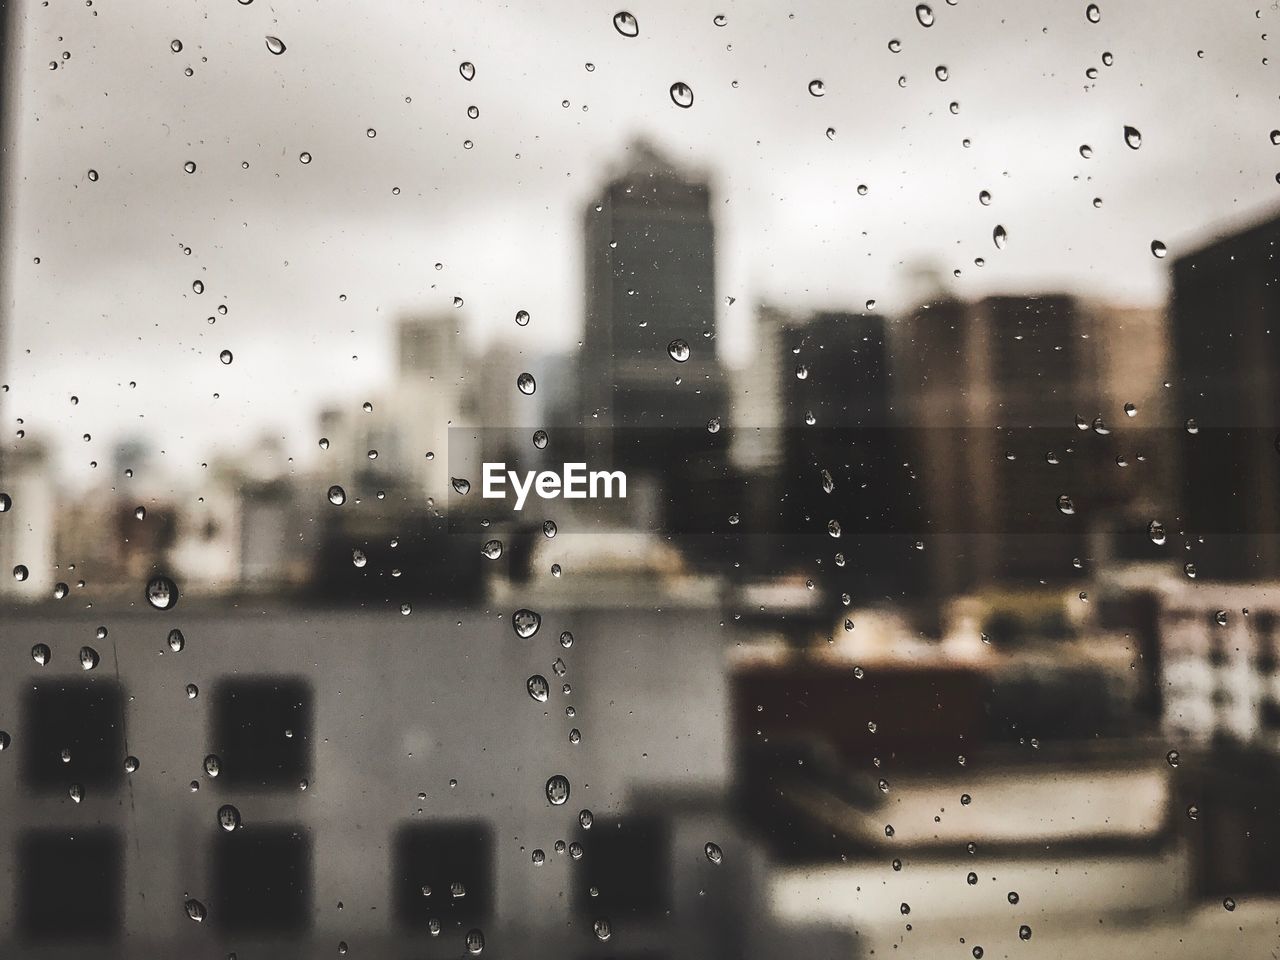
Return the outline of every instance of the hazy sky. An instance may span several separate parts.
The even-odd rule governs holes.
[[[890,315],[908,302],[905,265],[935,262],[961,294],[1058,288],[1140,304],[1160,301],[1170,260],[1215,227],[1262,215],[1280,199],[1280,149],[1267,136],[1280,122],[1276,67],[1267,64],[1278,9],[1237,2],[1104,2],[1096,24],[1079,1],[937,0],[932,27],[919,24],[913,2],[750,3],[624,0],[639,22],[639,37],[620,36],[610,7],[596,2],[148,2],[53,0],[23,3],[19,76],[16,215],[9,252],[14,304],[7,344],[6,425],[64,450],[72,477],[94,457],[107,467],[117,434],[147,435],[182,471],[222,450],[248,449],[267,427],[300,457],[315,453],[317,407],[379,397],[389,368],[389,322],[404,310],[446,311],[473,344],[497,337],[531,354],[573,345],[581,327],[581,211],[629,140],[641,132],[715,181],[722,352],[733,363],[749,354],[751,306],[763,298],[791,307],[860,305],[871,297]],[[693,88],[692,108],[673,105],[668,89],[678,80]],[[1141,149],[1125,146],[1124,125],[1141,130]],[[1169,244],[1169,261],[1150,255],[1154,238]],[[995,224],[1009,231],[1006,250],[992,245]],[[284,40],[286,53],[269,53],[266,35]],[[527,328],[511,322],[518,308],[533,314]],[[477,68],[470,83],[458,73],[464,59]]]

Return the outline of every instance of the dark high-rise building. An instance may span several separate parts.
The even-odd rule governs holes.
[[[1181,503],[1188,533],[1198,539],[1188,559],[1196,565],[1199,577],[1239,581],[1280,576],[1280,460],[1275,435],[1280,423],[1280,275],[1276,254],[1280,243],[1279,217],[1213,241],[1178,258],[1173,265],[1171,315],[1176,418],[1190,425],[1181,435]]]
[[[717,355],[715,303],[715,231],[710,209],[711,189],[705,180],[683,171],[649,144],[637,141],[629,146],[625,168],[606,184],[599,199],[589,204],[584,217],[586,302],[584,339],[578,374],[583,425],[606,429],[613,465],[656,480],[666,510],[695,511],[698,491],[707,492],[724,478],[726,439],[706,430],[710,420],[727,414],[725,377]],[[680,503],[670,500],[678,489]]]
[[[1088,312],[1078,300],[1066,294],[1035,296],[993,296],[974,303],[947,299],[922,305],[899,322],[894,352],[898,362],[895,397],[910,440],[913,481],[922,509],[921,535],[941,537],[932,546],[931,588],[942,595],[998,584],[1061,583],[1075,576],[1074,558],[1086,555],[1088,520],[1065,516],[1055,506],[1060,495],[1086,500],[1079,461],[1070,453],[1079,417],[1088,425],[1102,415]]]

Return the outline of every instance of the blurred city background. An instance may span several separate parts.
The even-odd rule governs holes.
[[[1280,597],[1280,128],[1268,58],[1277,7],[949,1],[876,5],[447,6],[35,1],[2,3],[4,186],[0,344],[0,955],[30,957],[781,957],[1273,956],[1280,947]],[[603,501],[532,500],[522,512],[479,496],[482,461],[534,469],[580,461],[626,471],[627,497]]]

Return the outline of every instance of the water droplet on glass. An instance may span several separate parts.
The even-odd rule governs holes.
[[[300,162],[305,165],[310,164],[312,160],[312,156],[309,152],[303,151],[305,152],[300,153],[299,158]]]
[[[184,163],[184,171],[189,174],[193,174],[196,172],[197,166],[194,161],[188,161]]]
[[[68,795],[73,802],[78,804],[83,801],[84,793],[82,785],[78,784],[71,784],[68,790]]]
[[[618,33],[626,37],[636,37],[639,31],[638,22],[632,14],[626,11],[618,11],[613,18],[613,23]]]
[[[1085,14],[1088,21],[1092,23],[1098,23],[1100,20],[1100,8],[1095,4],[1089,4],[1086,8]]]
[[[1166,245],[1162,241],[1156,240],[1152,240],[1150,247],[1152,253],[1156,258],[1161,259],[1165,257],[1167,253]]]
[[[1001,225],[996,225],[993,231],[993,242],[997,249],[1002,249],[1006,246],[1007,240],[1007,230]]]
[[[159,610],[169,610],[175,606],[179,598],[179,592],[177,586],[173,580],[166,576],[158,575],[148,581],[145,591],[146,599],[153,608]]]
[[[1229,912],[1234,911],[1236,907],[1236,903],[1232,897],[1225,897],[1222,902],[1224,908]]]
[[[220,772],[220,759],[217,755],[211,754],[205,757],[203,761],[203,768],[206,774],[212,778],[216,778]]]
[[[126,772],[130,774],[134,773],[139,769],[140,765],[139,759],[131,755],[125,758],[123,766]]]
[[[79,652],[79,658],[82,669],[86,671],[93,670],[98,665],[100,658],[96,650],[88,646],[82,646]]]
[[[1058,497],[1057,502],[1057,507],[1060,512],[1065,515],[1074,515],[1075,511],[1074,504],[1070,496],[1064,494]]]
[[[815,97],[822,97],[825,93],[825,85],[823,81],[815,78],[808,83],[808,92]]]
[[[231,351],[223,348],[219,355],[219,359],[223,365],[227,365],[231,364],[233,360],[233,355]]]
[[[491,560],[497,560],[502,556],[503,550],[503,545],[500,540],[494,539],[486,542],[482,548],[482,555]]]
[[[518,377],[516,382],[517,388],[523,395],[532,395],[536,389],[536,382],[533,375],[527,372],[523,372]]]
[[[539,674],[536,674],[528,678],[526,685],[529,696],[536,701],[541,702],[546,702],[549,695],[549,684],[545,677]]]
[[[1163,524],[1157,520],[1152,520],[1148,526],[1148,534],[1152,542],[1157,545],[1163,545],[1166,541],[1166,532]]]
[[[562,775],[555,775],[547,780],[545,787],[546,797],[552,805],[557,806],[565,804],[569,798],[570,792],[570,784],[567,778]]]
[[[1128,125],[1124,125],[1124,138],[1125,142],[1131,149],[1136,150],[1140,148],[1142,140],[1141,133],[1135,127]]]
[[[31,652],[32,658],[38,665],[43,666],[48,664],[51,658],[51,652],[49,646],[43,643],[38,643],[32,646]]]
[[[1180,756],[1178,750],[1170,750],[1166,755],[1166,760],[1169,766],[1173,768],[1178,768],[1180,761]]]
[[[707,860],[714,864],[720,864],[723,859],[723,854],[721,849],[716,843],[708,841],[704,846],[704,854]]]
[[[558,531],[557,524],[552,520],[549,519],[544,521],[542,529],[545,537],[551,539],[555,537]]]
[[[335,484],[329,487],[327,493],[327,498],[331,504],[340,506],[344,504],[346,499],[346,493],[342,486]]]
[[[239,811],[234,805],[226,804],[219,808],[217,815],[218,822],[224,831],[231,832],[235,831],[241,824],[241,816]]]
[[[540,429],[535,431],[532,437],[533,446],[538,449],[545,449],[549,441],[549,437],[547,431]]]
[[[271,36],[265,36],[265,42],[266,46],[270,53],[274,55],[282,55],[286,50],[286,46],[283,41],[277,37]]]
[[[452,488],[460,495],[465,495],[469,493],[471,486],[468,480],[464,478],[456,478],[451,478]]]
[[[188,683],[185,688],[186,697],[190,700],[194,700],[198,698],[199,692],[198,686],[193,683]]]
[[[561,647],[567,649],[573,646],[574,639],[573,634],[569,631],[563,631],[560,635],[559,640]]]
[[[597,939],[602,942],[607,942],[611,936],[611,927],[610,922],[606,919],[597,919],[593,925],[593,930]]]
[[[929,27],[933,25],[934,21],[934,14],[932,10],[928,5],[921,4],[916,6],[915,11],[916,17],[919,23],[925,27]]]
[[[515,632],[521,639],[527,639],[536,634],[541,624],[541,615],[534,611],[526,608],[520,608],[512,614],[512,625]]]
[[[170,44],[170,48],[173,53],[178,53],[182,51],[183,45],[179,39],[173,39]]]
[[[667,351],[671,358],[677,362],[685,362],[690,358],[691,352],[688,343],[682,339],[674,339],[667,345]]]
[[[185,910],[188,917],[195,922],[199,923],[205,920],[207,913],[205,907],[200,901],[193,899],[189,899],[185,901]]]
[[[526,326],[530,320],[530,315],[526,310],[520,309],[515,315],[515,322],[520,326]]]
[[[687,108],[691,107],[694,101],[694,95],[692,89],[688,84],[681,81],[677,81],[670,86],[670,96],[674,104],[682,108]]]

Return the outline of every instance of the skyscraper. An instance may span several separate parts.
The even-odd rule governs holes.
[[[715,230],[710,210],[711,190],[706,180],[684,171],[645,141],[630,144],[624,169],[611,179],[585,212],[585,332],[579,373],[581,410],[584,426],[608,428],[608,446],[615,466],[654,478],[668,507],[673,489],[688,490],[724,471],[724,442],[706,429],[709,420],[727,414],[725,378],[717,355],[715,303]],[[695,504],[682,498],[681,507],[692,509]]]
[[[1280,527],[1280,449],[1275,432],[1280,423],[1280,341],[1276,333],[1280,312],[1280,273],[1275,254],[1280,241],[1280,216],[1215,240],[1178,258],[1172,266],[1173,291],[1171,317],[1176,417],[1188,426],[1181,435],[1182,499],[1189,534],[1203,538],[1188,559],[1196,564],[1200,576],[1211,579],[1242,580],[1270,578],[1280,574],[1280,543],[1274,535]]]

